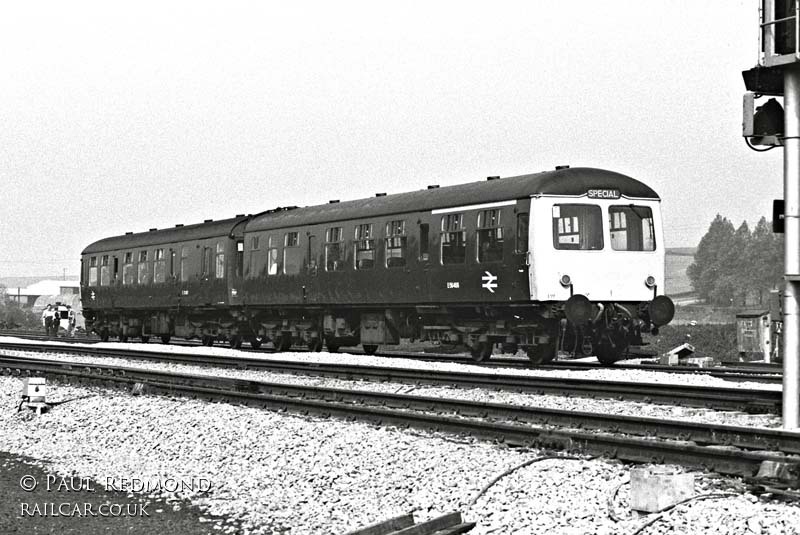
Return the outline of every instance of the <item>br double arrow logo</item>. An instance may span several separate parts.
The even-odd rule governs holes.
[[[485,273],[482,277],[483,282],[482,287],[492,293],[495,293],[495,290],[498,286],[497,279],[499,278],[488,271],[485,271]]]

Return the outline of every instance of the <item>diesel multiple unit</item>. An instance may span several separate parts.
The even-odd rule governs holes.
[[[641,344],[641,335],[671,321],[675,307],[664,294],[664,252],[659,196],[648,186],[622,174],[591,168],[560,168],[555,171],[451,186],[308,207],[280,208],[253,215],[108,238],[92,243],[82,253],[82,301],[87,327],[105,339],[158,336],[165,344],[172,337],[201,338],[207,346],[222,340],[237,348],[245,341],[255,348],[268,339],[281,351],[298,344],[316,351],[360,344],[367,354],[408,337],[466,346],[477,361],[488,358],[498,343],[509,353],[523,348],[534,363],[547,362],[559,354],[594,355],[607,364],[621,358],[630,345]]]

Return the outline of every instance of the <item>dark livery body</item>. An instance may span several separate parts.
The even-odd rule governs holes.
[[[608,171],[577,168],[302,208],[285,208],[226,220],[109,238],[91,244],[82,252],[82,300],[88,328],[105,337],[201,337],[207,344],[226,339],[236,348],[245,339],[255,346],[269,338],[278,349],[303,344],[315,350],[361,344],[367,352],[406,336],[466,345],[478,361],[488,357],[494,344],[502,343],[506,350],[526,349],[534,361],[547,361],[561,351],[576,354],[595,353],[608,362],[617,358],[645,332],[671,320],[671,304],[646,277],[663,282],[663,251],[658,196],[649,187],[629,177]],[[579,271],[578,264],[614,271],[638,263],[644,264],[641,280],[628,280],[631,274],[598,281],[590,272],[579,280],[566,280],[558,262]],[[602,284],[629,285],[605,292]]]

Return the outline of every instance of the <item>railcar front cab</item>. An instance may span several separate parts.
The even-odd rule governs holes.
[[[551,323],[559,331],[547,333],[555,340],[556,352],[577,355],[596,355],[601,362],[608,364],[620,359],[630,346],[642,344],[641,333],[658,333],[658,328],[670,322],[674,314],[674,303],[663,293],[665,279],[663,233],[659,198],[630,198],[618,189],[597,187],[575,196],[536,195],[531,200],[529,271],[531,300],[551,304]]]

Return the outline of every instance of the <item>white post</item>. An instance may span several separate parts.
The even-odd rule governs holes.
[[[794,64],[786,67],[784,71],[784,106],[785,110],[784,137],[784,188],[785,210],[785,270],[786,278],[783,305],[783,335],[784,357],[783,382],[783,429],[800,429],[800,344],[800,97],[800,66]]]

